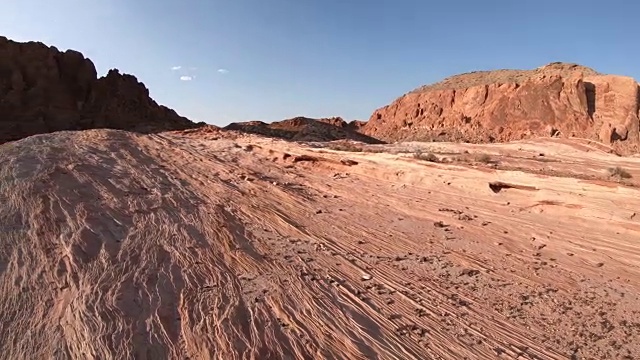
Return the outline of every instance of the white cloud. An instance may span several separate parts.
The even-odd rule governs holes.
[[[173,66],[171,69],[171,70],[176,71],[181,69],[183,67],[181,66]]]
[[[190,81],[194,79],[194,77],[192,76],[188,76],[184,75],[186,76],[182,76],[181,75],[180,80],[185,81]]]
[[[227,74],[229,71],[227,69],[221,68],[217,70],[219,74],[220,73],[223,74]]]

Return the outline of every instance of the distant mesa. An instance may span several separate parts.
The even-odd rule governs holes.
[[[360,128],[366,123],[355,120],[348,123],[339,117],[325,118],[316,119],[304,117],[293,118],[271,123],[267,123],[260,121],[252,121],[236,123],[232,123],[224,128],[226,130],[232,130],[293,141],[322,142],[341,140],[351,140],[369,143],[382,143],[381,141],[370,136],[365,135],[359,132]]]
[[[386,141],[453,141],[478,143],[501,142],[538,137],[576,137],[589,139],[610,145],[622,153],[638,152],[640,139],[638,114],[640,93],[637,82],[631,77],[601,74],[590,68],[576,64],[556,62],[531,70],[510,70],[480,71],[453,76],[437,83],[420,87],[400,97],[388,105],[374,111],[368,123],[360,129],[362,133]]]
[[[63,52],[38,42],[19,43],[0,36],[0,143],[19,139],[36,134],[65,130],[80,130],[98,128],[107,128],[134,131],[146,133],[170,130],[182,130],[198,126],[169,108],[158,104],[150,98],[148,89],[132,75],[120,74],[118,70],[110,70],[106,76],[98,78],[94,64],[79,52],[71,50]]]

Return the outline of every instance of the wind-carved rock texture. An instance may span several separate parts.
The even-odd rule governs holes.
[[[368,122],[360,131],[368,135],[387,141],[414,140],[426,141],[500,142],[544,136],[586,138],[603,142],[611,145],[620,152],[635,152],[639,151],[638,83],[631,77],[600,74],[589,68],[574,64],[554,63],[532,70],[505,70],[474,72],[451,77],[439,83],[421,87],[399,98],[389,105],[375,111]]]
[[[61,52],[57,49],[37,42],[19,43],[0,36],[0,143],[15,140],[36,134],[65,130],[80,130],[96,128],[109,128],[142,132],[151,132],[191,128],[196,125],[169,108],[159,105],[150,98],[148,89],[133,76],[120,74],[117,70],[112,70],[105,76],[98,79],[94,64],[79,52],[71,50]]]

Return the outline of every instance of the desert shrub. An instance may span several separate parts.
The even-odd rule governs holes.
[[[439,158],[435,155],[432,153],[424,153],[420,150],[419,150],[414,153],[413,157],[420,160],[432,162],[439,162]]]
[[[492,162],[492,158],[487,154],[481,154],[476,157],[476,161],[487,164]]]
[[[354,152],[362,152],[364,148],[360,145],[351,143],[335,143],[337,144],[333,144],[329,145],[329,148],[333,150],[339,151]]]
[[[366,147],[368,148],[364,148],[361,150],[370,153],[382,153],[386,152],[384,148],[380,147]]]
[[[608,171],[611,177],[614,177],[622,179],[628,179],[632,178],[632,175],[627,171],[619,166],[609,168]]]

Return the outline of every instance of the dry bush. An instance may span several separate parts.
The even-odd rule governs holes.
[[[388,152],[382,147],[369,147],[367,148],[363,148],[362,151],[370,153],[383,153]]]
[[[438,162],[440,161],[438,157],[432,153],[424,153],[423,154],[421,150],[419,150],[414,153],[413,157],[420,160],[432,162]]]
[[[611,177],[615,177],[621,179],[628,179],[632,178],[632,176],[628,171],[618,166],[607,169]]]
[[[338,151],[355,152],[360,152],[364,151],[362,146],[358,144],[348,143],[337,143],[335,144],[330,144],[328,147],[329,149]]]
[[[476,157],[476,161],[487,164],[492,162],[492,157],[487,154],[481,154]]]

